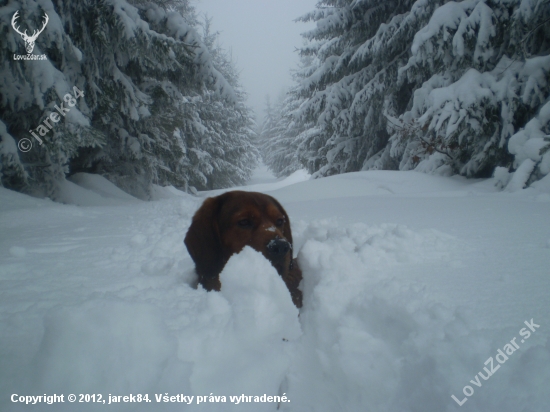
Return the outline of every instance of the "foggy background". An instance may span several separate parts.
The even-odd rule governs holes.
[[[316,0],[209,0],[197,0],[195,6],[198,13],[212,17],[212,30],[220,32],[220,42],[227,50],[231,50],[238,69],[241,73],[240,79],[249,97],[248,102],[255,112],[260,125],[264,115],[266,95],[269,95],[272,101],[285,89],[291,85],[290,70],[295,68],[298,61],[298,54],[294,49],[302,44],[301,33],[314,27],[313,23],[294,22],[298,17],[315,10]]]

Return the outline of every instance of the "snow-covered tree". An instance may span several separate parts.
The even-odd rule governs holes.
[[[302,70],[299,94],[307,98],[298,114],[301,121],[311,125],[302,133],[299,156],[306,159],[309,171],[321,176],[358,170],[368,166],[368,161],[385,147],[389,138],[383,113],[389,102],[407,100],[406,94],[400,98],[393,96],[392,87],[399,65],[406,61],[408,50],[407,41],[430,12],[430,1],[426,2],[423,8],[413,15],[409,11],[413,2],[404,0],[381,2],[373,0],[325,0],[318,3],[317,10],[304,16],[299,20],[316,22],[316,28],[303,34],[308,42],[301,50],[302,55],[312,57],[311,65]]]
[[[254,143],[256,139],[255,123],[252,109],[246,106],[247,95],[240,83],[239,76],[231,55],[222,48],[219,43],[219,33],[211,31],[211,19],[206,16],[202,24],[203,32],[203,41],[209,51],[214,68],[220,72],[232,88],[234,93],[234,104],[228,105],[224,98],[212,88],[208,89],[198,107],[198,112],[203,124],[206,128],[200,142],[200,148],[211,154],[212,162],[209,163],[212,167],[206,188],[213,189],[233,186],[245,183],[250,177],[257,164],[260,155]]]
[[[55,191],[55,182],[63,178],[68,171],[68,161],[83,147],[95,148],[104,145],[105,140],[101,132],[93,129],[90,122],[91,110],[82,98],[75,99],[74,88],[85,91],[84,78],[79,72],[83,54],[65,31],[61,17],[55,10],[52,2],[36,2],[30,1],[23,4],[12,2],[0,8],[0,29],[4,34],[0,39],[0,110],[3,133],[1,137],[0,168],[2,184],[17,189],[52,195]],[[45,15],[49,16],[46,26],[35,42],[34,54],[41,55],[47,52],[49,60],[14,60],[14,56],[25,52],[23,38],[12,28],[11,21],[22,33],[31,32],[43,26],[46,21]],[[21,150],[15,151],[17,140]],[[55,122],[49,118],[50,114],[54,114]],[[61,107],[58,115],[55,106]],[[26,151],[31,144],[35,146]],[[75,106],[69,108],[69,102]],[[46,123],[53,127],[48,129]]]
[[[278,116],[280,115],[278,108],[273,106],[271,102],[271,97],[268,95],[266,95],[265,100],[265,108],[264,112],[265,112],[263,120],[259,128],[259,135],[264,137],[264,139],[271,134],[271,131],[275,126],[278,120]]]
[[[400,158],[400,169],[440,170],[475,177],[491,176],[496,166],[507,166],[512,170],[519,166],[517,156],[515,163],[512,156],[523,150],[515,146],[522,145],[509,139],[542,110],[550,95],[550,19],[550,2],[536,0],[487,2],[474,0],[457,3],[451,2],[438,8],[424,27],[416,34],[411,47],[411,56],[407,64],[400,71],[398,80],[423,84],[415,91],[411,107],[389,126],[394,132],[391,139],[390,156]],[[538,154],[531,159],[539,163],[537,172],[539,179],[550,166],[550,158],[542,163],[542,155]],[[544,144],[537,144],[539,153]]]
[[[317,23],[316,28],[305,34],[308,43],[300,52],[313,58],[312,65],[303,71],[298,83],[298,93],[306,99],[294,117],[308,127],[296,138],[300,140],[298,154],[316,176],[366,169],[413,169],[441,173],[458,173],[468,176],[490,176],[496,166],[504,166],[513,171],[527,156],[534,164],[525,184],[546,175],[550,169],[547,145],[548,123],[544,106],[549,99],[550,45],[550,3],[546,0],[472,0],[441,2],[431,0],[378,2],[371,0],[324,0],[318,3],[317,9],[300,19]]]
[[[188,0],[134,1],[132,5],[123,0],[105,0],[74,2],[63,0],[28,1],[23,3],[13,2],[0,9],[0,27],[7,35],[2,37],[0,76],[2,136],[0,167],[3,185],[25,191],[38,191],[55,199],[57,182],[69,174],[81,171],[100,173],[124,189],[141,198],[147,198],[150,184],[171,184],[184,189],[200,189],[241,182],[249,173],[253,151],[218,150],[230,141],[249,140],[250,116],[245,116],[243,92],[236,90],[236,81],[225,77],[194,25],[197,19]],[[38,27],[44,14],[49,16],[48,26],[36,41],[35,53],[46,54],[48,61],[14,61],[12,55],[19,52],[22,41],[11,27],[11,18],[17,10],[29,28]],[[29,135],[29,130],[35,130],[75,88],[83,93],[59,123],[41,137],[42,145]],[[240,122],[227,129],[225,135],[213,135],[207,114],[214,99],[224,112],[226,122],[237,116]],[[13,152],[14,142],[28,137],[35,146],[27,152]]]
[[[266,95],[264,117],[259,129],[258,136],[259,134],[259,148],[264,164],[266,164],[270,170],[274,171],[273,167],[272,150],[276,144],[275,142],[277,134],[277,125],[280,121],[281,113],[281,106],[282,102],[279,100],[272,104],[270,95]]]
[[[299,96],[295,90],[290,90],[285,94],[281,94],[273,107],[270,103],[269,98],[266,102],[266,115],[260,131],[260,149],[263,161],[274,174],[278,177],[287,176],[298,170],[303,169],[304,166],[298,157],[298,148],[299,140],[297,137],[304,129],[303,124],[295,119],[295,114],[301,103],[304,99]]]

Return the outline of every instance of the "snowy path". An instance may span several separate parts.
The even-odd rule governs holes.
[[[90,393],[120,395],[148,393],[152,403],[110,405],[108,410],[147,411],[188,409],[209,411],[276,410],[277,403],[231,404],[229,395],[286,395],[291,402],[281,404],[280,410],[297,411],[517,411],[544,411],[550,400],[546,386],[550,378],[550,275],[550,195],[541,188],[516,194],[494,192],[491,181],[475,182],[408,172],[375,172],[347,174],[308,182],[300,172],[284,181],[271,180],[264,170],[244,189],[266,191],[280,200],[290,214],[296,246],[304,273],[304,305],[299,318],[280,279],[262,256],[249,249],[231,259],[222,275],[223,291],[215,294],[191,288],[193,264],[182,242],[191,217],[203,199],[164,190],[165,199],[152,202],[134,202],[96,181],[79,182],[95,191],[68,187],[67,196],[95,206],[62,205],[0,189],[0,411],[53,410],[47,404],[25,405],[10,402],[10,395]],[[520,348],[486,381],[477,377],[488,357],[495,357],[514,336]],[[227,395],[226,403],[156,403],[155,394]],[[105,404],[55,404],[56,411],[104,410]],[[531,318],[540,327],[521,343],[519,332]],[[475,391],[460,409],[451,395],[463,400],[466,384]]]
[[[269,184],[274,183],[278,180],[263,162],[254,172],[252,177],[247,183],[248,186],[259,184]]]

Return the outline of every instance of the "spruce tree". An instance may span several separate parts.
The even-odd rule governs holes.
[[[243,91],[237,91],[213,61],[211,52],[196,29],[196,16],[188,1],[134,1],[132,5],[123,0],[107,0],[74,2],[62,0],[40,2],[29,0],[18,10],[28,27],[38,27],[45,12],[49,17],[49,23],[36,42],[35,53],[46,54],[48,61],[13,61],[12,54],[20,52],[22,41],[11,27],[11,19],[16,10],[13,5],[1,7],[0,27],[3,32],[0,69],[1,113],[0,171],[3,186],[56,198],[58,183],[68,175],[78,172],[100,173],[125,190],[141,198],[148,198],[151,184],[172,185],[186,190],[201,189],[242,182],[250,172],[254,150],[218,151],[229,140],[251,139],[249,134],[243,132],[250,124],[250,115],[243,106]],[[36,129],[73,90],[76,86],[83,94],[65,117],[37,143],[28,132]],[[214,100],[228,120],[236,115],[240,119],[222,135],[210,135],[207,114]],[[34,145],[28,152],[14,151],[14,143],[28,137]],[[202,145],[204,139],[211,139],[210,145]]]
[[[430,11],[430,2],[411,18],[409,11],[413,1],[396,1],[380,2],[372,0],[355,1],[351,0],[328,0],[319,2],[317,10],[302,17],[300,21],[316,21],[316,28],[303,34],[308,42],[301,50],[302,56],[312,56],[312,65],[302,72],[299,94],[307,99],[302,105],[298,115],[301,121],[311,125],[301,138],[299,157],[305,158],[308,164],[308,170],[318,176],[322,176],[358,170],[368,167],[368,162],[384,148],[388,140],[384,110],[396,99],[392,94],[392,79],[396,77],[398,66],[407,58],[407,36],[411,36],[415,29]]]
[[[550,171],[550,156],[547,136],[549,129],[546,105],[549,97],[550,3],[546,0],[515,0],[440,2],[430,0],[377,2],[369,0],[328,0],[319,2],[316,10],[299,20],[317,22],[317,27],[304,35],[308,42],[301,50],[302,55],[311,57],[311,65],[302,71],[296,87],[297,94],[305,99],[293,116],[305,130],[296,136],[298,143],[297,155],[316,177],[358,170],[381,169],[418,170],[428,172],[481,177],[491,176],[495,167],[503,166],[512,172],[528,159],[525,185],[540,178]]]
[[[422,85],[416,89],[410,108],[392,123],[392,155],[400,159],[400,169],[439,170],[452,174],[457,173],[470,177],[490,177],[497,166],[504,166],[512,170],[519,165],[513,162],[514,149],[509,147],[510,137],[523,128],[541,109],[550,95],[549,77],[550,67],[550,29],[547,23],[550,18],[550,4],[546,1],[497,1],[491,2],[467,1],[457,3],[447,3],[437,9],[426,26],[416,34],[411,47],[411,56],[407,64],[400,71],[398,82],[411,82]],[[533,160],[540,161],[542,156],[538,155]]]
[[[254,143],[256,139],[254,115],[251,108],[246,105],[247,94],[242,87],[236,67],[231,55],[222,48],[219,43],[219,33],[211,31],[211,19],[205,17],[203,24],[203,41],[211,56],[213,66],[228,82],[234,93],[234,100],[230,105],[214,88],[208,88],[198,109],[199,115],[205,127],[201,143],[202,148],[212,154],[212,167],[206,188],[215,189],[244,184],[250,177],[257,164],[260,155]]]
[[[282,94],[273,107],[267,99],[266,106],[266,116],[260,134],[260,149],[263,161],[274,174],[277,178],[287,176],[298,170],[303,169],[304,166],[299,159],[297,154],[299,141],[297,137],[303,130],[302,123],[298,121],[294,118],[296,111],[299,107],[303,99],[298,96],[294,90],[289,90],[286,94]]]

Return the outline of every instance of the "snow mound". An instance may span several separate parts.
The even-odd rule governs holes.
[[[165,187],[153,184],[151,190],[151,200],[155,200],[181,198],[192,198],[194,197],[172,186],[167,186]]]
[[[283,179],[280,183],[281,186],[275,185],[277,187],[287,186],[296,183],[309,180],[311,176],[305,169],[301,169],[296,171],[287,177]]]
[[[453,409],[453,393],[461,401],[464,397],[462,390],[483,366],[485,361],[517,334],[517,330],[507,330],[503,333],[477,329],[474,314],[462,309],[453,309],[435,301],[426,293],[423,285],[398,277],[400,267],[415,265],[423,261],[445,264],[455,252],[453,237],[433,230],[415,232],[405,227],[394,225],[371,227],[361,224],[340,228],[332,222],[312,222],[300,235],[308,238],[298,256],[304,275],[304,306],[300,318],[305,333],[296,348],[288,381],[288,390],[292,403],[282,409],[289,411],[313,410],[317,412],[342,410],[405,411],[423,410],[440,411]],[[549,373],[541,369],[527,377],[526,366],[536,360],[547,362],[549,343],[532,340],[530,345],[510,359],[490,382],[480,381],[483,388],[467,401],[472,410],[513,410],[521,407],[517,400],[534,396],[528,402],[530,406],[543,405],[547,397],[529,385],[547,380]],[[516,378],[521,375],[530,383],[518,386]]]
[[[354,260],[358,258],[358,262],[348,262],[352,265],[366,263],[378,265],[382,264],[423,262],[432,259],[449,257],[453,237],[433,229],[425,229],[416,233],[403,225],[389,224],[382,224],[378,226],[371,226],[361,223],[343,226],[335,220],[312,221],[306,228],[300,227],[294,236],[308,239],[303,248],[309,256],[318,255],[324,265],[331,265],[330,256],[353,252]],[[341,264],[336,259],[335,264]]]
[[[41,199],[36,197],[32,197],[26,194],[20,193],[0,186],[0,212],[4,213],[12,211],[16,212],[25,209],[29,209],[55,207],[55,203],[48,199]]]
[[[289,340],[297,338],[301,333],[298,321],[298,311],[292,302],[289,292],[284,282],[270,262],[260,253],[247,245],[238,255],[234,255],[229,261],[220,275],[220,279],[223,284],[221,293],[227,300],[231,306],[234,317],[236,331],[248,341],[252,339],[278,342],[284,339]],[[250,336],[251,330],[255,336]]]
[[[286,198],[293,202],[297,202],[305,200],[315,200],[351,197],[391,195],[415,196],[429,194],[433,196],[456,196],[461,194],[465,195],[467,190],[472,190],[475,181],[463,179],[458,177],[450,179],[446,177],[430,175],[413,171],[365,171],[348,173],[312,180],[299,182],[283,187],[274,187],[277,191],[276,197]]]
[[[60,189],[56,200],[63,203],[81,206],[109,206],[140,202],[139,200],[123,191],[103,177],[98,175],[83,173],[76,173],[60,183]]]
[[[107,206],[125,204],[131,202],[139,202],[139,200],[122,190],[102,176],[93,174],[83,173],[76,173],[68,178],[68,181],[62,182],[60,195],[58,200],[64,203],[82,206]],[[172,186],[164,187],[152,184],[150,194],[151,200],[193,198],[192,196]]]
[[[121,200],[134,201],[134,202],[138,201],[137,199],[122,190],[102,176],[96,174],[80,173],[76,173],[67,179],[83,188],[93,191],[105,198],[117,199]]]
[[[307,181],[312,177],[306,170],[298,170],[290,175],[277,181],[268,183],[264,175],[260,175],[257,181],[262,182],[262,183],[251,184],[246,186],[233,187],[229,189],[217,190],[201,192],[200,196],[215,196],[231,190],[238,190],[262,192],[268,192],[294,185],[294,184]]]
[[[113,199],[107,199],[96,193],[90,190],[83,188],[76,184],[67,180],[59,182],[59,189],[55,200],[62,203],[80,206],[110,206],[123,203]]]
[[[192,315],[184,327],[178,327],[179,358],[193,367],[189,381],[192,393],[227,397],[227,403],[209,404],[208,411],[227,410],[231,395],[281,395],[281,385],[290,366],[290,346],[302,335],[298,319],[298,312],[283,281],[269,262],[258,252],[247,246],[242,252],[231,257],[220,276],[223,285],[221,292],[206,292],[199,290],[199,300],[187,312]],[[238,410],[273,410],[273,403],[239,405]]]

